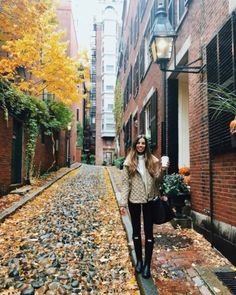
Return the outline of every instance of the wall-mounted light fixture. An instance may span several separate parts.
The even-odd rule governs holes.
[[[164,6],[160,4],[156,12],[155,19],[151,32],[150,45],[149,45],[153,61],[154,62],[160,65],[160,68],[162,71],[171,72],[198,73],[201,72],[204,66],[191,66],[202,59],[199,58],[190,63],[186,65],[176,66],[176,55],[175,42],[177,37],[176,33],[168,19],[166,10]],[[172,55],[173,50],[174,69],[167,69],[167,65]]]

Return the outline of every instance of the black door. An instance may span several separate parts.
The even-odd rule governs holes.
[[[171,164],[169,169],[169,173],[178,172],[178,80],[176,79],[172,79],[174,80],[169,79],[168,82],[168,155],[170,158],[170,162]]]
[[[18,121],[15,119],[13,119],[13,124],[12,151],[12,161],[11,165],[12,171],[12,184],[21,183],[22,162],[22,123]]]

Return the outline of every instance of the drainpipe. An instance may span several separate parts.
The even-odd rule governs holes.
[[[168,156],[168,118],[168,112],[167,93],[167,86],[166,75],[166,71],[163,71],[162,75],[163,83],[163,101],[162,112],[163,116],[162,123],[162,140],[163,138],[162,147],[162,152],[161,150],[162,155],[164,155]]]
[[[212,155],[210,150],[209,152],[209,187],[210,205],[210,231],[211,229],[210,237],[211,247],[214,247],[214,208],[213,191],[213,181],[212,164]]]

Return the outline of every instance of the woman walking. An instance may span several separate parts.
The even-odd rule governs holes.
[[[133,232],[133,240],[137,261],[135,269],[137,273],[142,273],[143,277],[148,279],[150,276],[150,268],[154,242],[153,235],[153,225],[151,213],[152,200],[159,195],[159,188],[160,186],[167,167],[161,167],[159,160],[151,154],[148,144],[147,139],[144,135],[139,135],[133,143],[132,147],[124,163],[123,174],[123,184],[120,205],[120,211],[122,215],[126,213],[127,207],[130,213]],[[143,265],[142,252],[141,227],[141,209],[143,214],[144,231],[145,237],[145,259]]]

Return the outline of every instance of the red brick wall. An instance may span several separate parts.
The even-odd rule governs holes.
[[[41,134],[38,138],[36,145],[35,155],[34,160],[34,171],[36,174],[36,175],[40,172],[45,172],[53,163],[53,158],[54,160],[53,154],[53,150],[52,141],[50,136],[45,136],[45,140],[43,144],[41,140]]]
[[[0,108],[0,194],[1,196],[1,191],[4,192],[10,184],[11,182],[11,163],[12,155],[11,151],[12,147],[12,132],[13,124],[12,126],[13,121],[10,115],[8,121],[5,120],[3,111]]]
[[[206,75],[193,75],[189,74],[189,95],[190,127],[190,155],[191,177],[192,201],[192,209],[203,214],[205,209],[210,209],[210,196],[209,198],[210,186],[209,153],[208,130],[208,98],[205,93],[205,88],[202,92],[202,82],[206,82]],[[177,43],[177,48],[181,45],[186,38],[191,34],[191,45],[189,51],[189,61],[196,60],[200,55],[202,49],[203,53],[203,64],[206,64],[205,53],[205,47],[210,41],[225,22],[228,16],[228,1],[219,1],[211,0],[205,2],[204,7],[201,1],[192,1],[183,24],[178,33],[179,35]],[[214,218],[232,225],[236,225],[236,218],[234,218],[236,211],[236,172],[236,153],[229,153],[224,155],[219,155],[212,159],[213,186]]]
[[[206,209],[210,210],[210,179],[208,121],[208,99],[203,84],[206,80],[206,73],[200,74],[188,74],[189,96],[190,148],[191,185],[192,193],[191,201],[193,210],[198,212],[204,214]],[[176,54],[190,36],[191,43],[188,52],[188,61],[190,62],[202,56],[203,58],[202,64],[206,64],[206,55],[205,50],[207,45],[229,16],[229,8],[228,0],[213,0],[203,1],[193,0],[191,1],[184,19],[177,29],[178,38],[176,44]],[[214,218],[232,225],[236,226],[236,184],[236,153],[227,153],[227,154],[215,156],[212,160],[212,166],[214,210]],[[134,101],[133,97],[126,108],[124,116],[124,122],[127,122],[130,115],[138,106],[138,114],[140,112],[144,98],[152,87],[158,88],[158,150],[154,153],[160,157],[161,128],[160,124],[161,120],[161,111],[163,99],[162,80],[162,75],[157,65],[152,65],[144,80],[139,87],[139,92]],[[139,29],[139,39],[135,49],[132,45],[129,55],[129,64],[134,65],[137,54],[139,51],[147,18],[150,18],[150,11],[153,1],[149,0],[147,5],[145,14]],[[136,14],[137,1],[130,1],[130,8],[124,24],[124,43],[126,44],[130,31],[130,21]],[[120,70],[120,78],[123,90],[126,84],[129,68],[128,64],[125,74],[122,67]],[[121,134],[121,153],[124,154],[123,137],[123,131]]]

